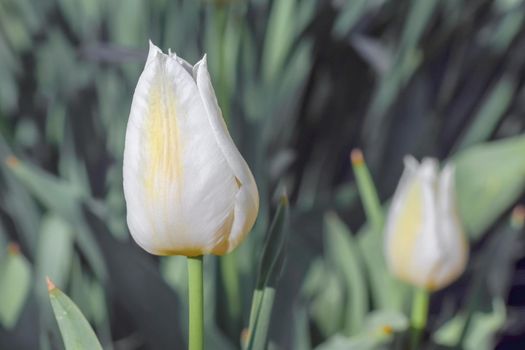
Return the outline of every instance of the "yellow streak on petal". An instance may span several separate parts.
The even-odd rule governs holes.
[[[406,281],[412,281],[410,268],[414,254],[415,245],[418,235],[421,231],[423,216],[422,187],[420,182],[415,182],[407,189],[408,193],[406,194],[404,206],[401,210],[396,220],[392,242],[392,247],[393,263],[395,266],[395,271],[400,275],[399,277]]]
[[[157,77],[150,87],[149,102],[149,114],[146,119],[146,142],[148,162],[145,171],[144,183],[148,196],[154,200],[159,199],[167,190],[167,185],[171,184],[175,181],[181,181],[183,168],[182,163],[180,138],[176,112],[175,98],[172,87],[166,78],[164,72],[159,72]]]

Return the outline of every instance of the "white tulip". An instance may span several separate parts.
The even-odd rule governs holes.
[[[165,54],[150,42],[148,58],[135,90],[126,132],[123,171],[123,183],[127,209],[127,221],[132,237],[145,250],[156,255],[177,255],[196,256],[206,254],[223,255],[233,250],[243,239],[252,228],[258,212],[259,198],[256,184],[250,169],[234,144],[223,119],[211,82],[207,67],[206,56],[193,66],[173,53]]]
[[[448,163],[439,174],[437,161],[433,159],[426,159],[420,164],[412,157],[405,157],[405,169],[393,199],[387,218],[385,236],[386,240],[385,249],[387,263],[392,273],[402,280],[411,284],[431,291],[443,288],[458,278],[464,271],[468,257],[468,247],[458,215],[455,198],[454,181],[454,167]]]

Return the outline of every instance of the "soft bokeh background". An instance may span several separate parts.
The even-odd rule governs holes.
[[[252,0],[153,0],[0,0],[0,156],[5,160],[0,167],[0,349],[59,349],[63,346],[49,304],[44,280],[47,275],[80,306],[106,349],[183,349],[186,341],[186,267],[184,257],[155,258],[140,250],[131,240],[126,226],[121,173],[124,136],[133,90],[144,63],[150,38],[164,50],[170,48],[192,63],[207,53],[214,86],[233,138],[255,174],[261,196],[261,213],[251,236],[234,255],[223,259],[206,257],[207,341],[210,349],[240,349],[241,331],[246,327],[264,239],[283,188],[291,198],[284,269],[276,285],[276,300],[270,328],[271,349],[336,349],[343,336],[364,337],[374,340],[355,349],[393,348],[391,331],[381,332],[385,325],[402,334],[411,292],[390,279],[383,266],[380,230],[366,220],[348,157],[352,148],[362,148],[382,202],[387,204],[400,176],[404,154],[457,161],[458,204],[473,250],[466,274],[449,288],[432,296],[427,348],[494,349],[509,349],[525,345],[524,284],[522,228],[517,214],[509,224],[511,209],[525,200],[525,0]]]

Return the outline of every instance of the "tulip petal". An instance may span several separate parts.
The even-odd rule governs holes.
[[[175,59],[191,76],[193,71],[193,66],[185,60],[177,55],[176,53],[171,51],[171,49],[169,49],[168,52],[168,56],[173,59]]]
[[[386,223],[386,243],[385,248],[388,265],[395,274],[405,281],[409,281],[413,275],[412,268],[412,258],[415,247],[417,235],[421,232],[423,224],[422,219],[423,216],[421,203],[422,199],[422,184],[418,177],[417,166],[417,161],[411,157],[405,157],[405,169],[403,173],[399,184],[392,201]]]
[[[437,161],[433,159],[427,158],[422,162],[418,172],[419,179],[422,186],[422,200],[421,204],[423,228],[417,239],[413,253],[413,260],[412,273],[413,281],[416,285],[430,289],[434,288],[433,276],[442,256],[442,251],[439,245],[438,237],[440,233],[438,230],[438,220],[436,202],[436,192],[438,165]]]
[[[436,220],[434,212],[434,191],[433,186],[436,177],[437,165],[434,161],[427,159],[420,166],[413,157],[405,157],[405,169],[393,199],[386,225],[386,253],[388,264],[394,273],[402,280],[423,287],[427,285],[430,278],[430,272],[438,259],[439,255],[435,248],[436,234]]]
[[[236,247],[249,231],[254,223],[258,212],[259,198],[257,187],[253,176],[248,166],[235,145],[228,131],[222,116],[211,81],[207,67],[207,60],[205,55],[194,67],[193,72],[204,106],[207,112],[208,119],[219,147],[223,155],[228,163],[238,182],[240,188],[235,201],[234,218],[231,234],[229,238],[229,246],[225,248],[229,251]]]
[[[150,39],[149,41],[149,49],[147,58],[145,66],[145,67],[149,66],[147,65],[154,60],[158,54],[162,54],[162,51],[155,45],[153,43]]]
[[[464,271],[468,258],[468,251],[467,244],[463,230],[457,212],[454,184],[454,168],[452,164],[447,164],[443,169],[440,176],[438,186],[437,211],[440,218],[440,231],[439,242],[443,255],[438,268],[434,275],[435,283],[442,287],[446,286],[459,277]]]
[[[158,255],[198,255],[222,251],[234,221],[235,198],[240,191],[236,178],[216,139],[194,80],[184,65],[176,56],[163,54],[158,48],[151,44],[148,60],[136,88],[128,123],[124,156],[124,189],[128,212],[128,225],[134,238],[145,250]]]
[[[467,247],[457,214],[454,195],[454,180],[453,169],[450,165],[446,166],[438,178],[438,164],[436,160],[427,158],[419,165],[415,159],[408,156],[405,160],[405,170],[394,196],[387,220],[386,227],[386,255],[388,264],[393,273],[403,280],[417,286],[431,290],[443,288],[454,280],[463,272],[467,259]]]

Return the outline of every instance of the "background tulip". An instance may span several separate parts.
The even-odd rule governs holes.
[[[386,223],[386,257],[389,268],[398,278],[416,286],[431,290],[441,289],[451,283],[464,271],[468,254],[467,246],[456,208],[454,186],[454,169],[450,164],[445,166],[441,173],[438,173],[438,165],[435,159],[426,159],[420,164],[413,157],[405,157],[405,169],[393,199]]]
[[[258,211],[259,198],[255,181],[246,163],[235,146],[226,128],[210,79],[205,55],[194,67],[173,53],[165,54],[157,47],[151,43],[145,67],[139,79],[134,95],[126,135],[123,172],[128,226],[133,237],[140,246],[152,254],[196,256],[206,254],[222,255],[229,252],[239,244],[253,225]]]

